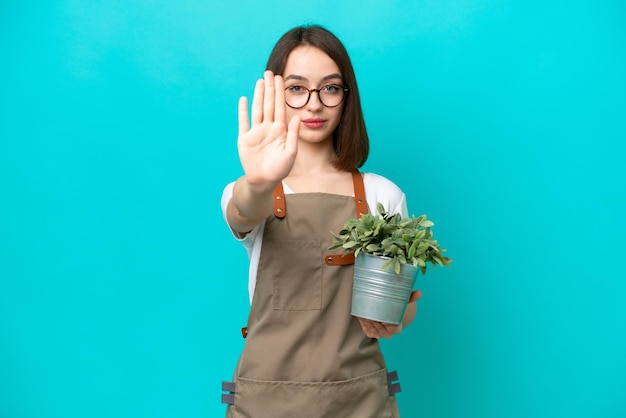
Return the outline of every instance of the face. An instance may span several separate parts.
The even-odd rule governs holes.
[[[329,98],[337,90],[337,86],[343,86],[343,81],[337,64],[324,52],[317,48],[309,46],[301,46],[296,48],[289,54],[283,74],[286,89],[293,91],[306,92],[302,87],[312,90],[328,86],[323,94],[323,99],[327,93]],[[332,136],[339,123],[343,110],[343,102],[336,107],[326,107],[320,100],[318,91],[311,93],[308,103],[301,108],[295,109],[287,106],[286,111],[288,121],[295,115],[299,115],[301,119],[300,134],[300,140],[317,143],[327,141],[332,142]],[[328,100],[326,104],[332,104]]]

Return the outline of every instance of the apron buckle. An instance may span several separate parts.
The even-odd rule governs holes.
[[[398,393],[401,392],[401,387],[400,385],[397,371],[393,371],[393,372],[388,373],[387,377],[388,385],[388,391],[390,396],[393,396]]]
[[[235,401],[236,382],[228,382],[224,381],[223,383],[222,381],[222,391],[229,392],[228,394],[222,394],[222,402],[223,404],[234,405]]]

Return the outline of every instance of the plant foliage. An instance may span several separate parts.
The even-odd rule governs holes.
[[[402,264],[410,263],[420,268],[422,274],[426,274],[427,263],[431,263],[433,267],[437,265],[449,267],[452,259],[443,255],[445,251],[433,237],[431,228],[435,224],[427,219],[425,214],[418,217],[403,218],[399,213],[391,215],[387,213],[382,204],[378,202],[377,207],[379,215],[365,214],[359,219],[351,219],[347,221],[342,230],[337,233],[331,232],[336,241],[329,247],[330,250],[339,248],[343,249],[343,255],[354,253],[356,257],[361,252],[391,258],[381,266],[385,269],[392,268],[399,275]]]

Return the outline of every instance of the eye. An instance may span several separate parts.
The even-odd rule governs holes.
[[[324,86],[320,89],[323,90],[325,92],[332,94],[336,94],[340,92],[343,88],[340,86],[335,84],[331,84],[329,85]]]
[[[292,94],[302,94],[306,92],[307,90],[303,87],[298,85],[294,85],[286,88],[287,91]]]

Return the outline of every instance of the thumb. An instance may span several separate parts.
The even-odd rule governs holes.
[[[422,292],[419,290],[417,290],[412,292],[409,299],[409,303],[411,303],[415,302],[422,297]]]

